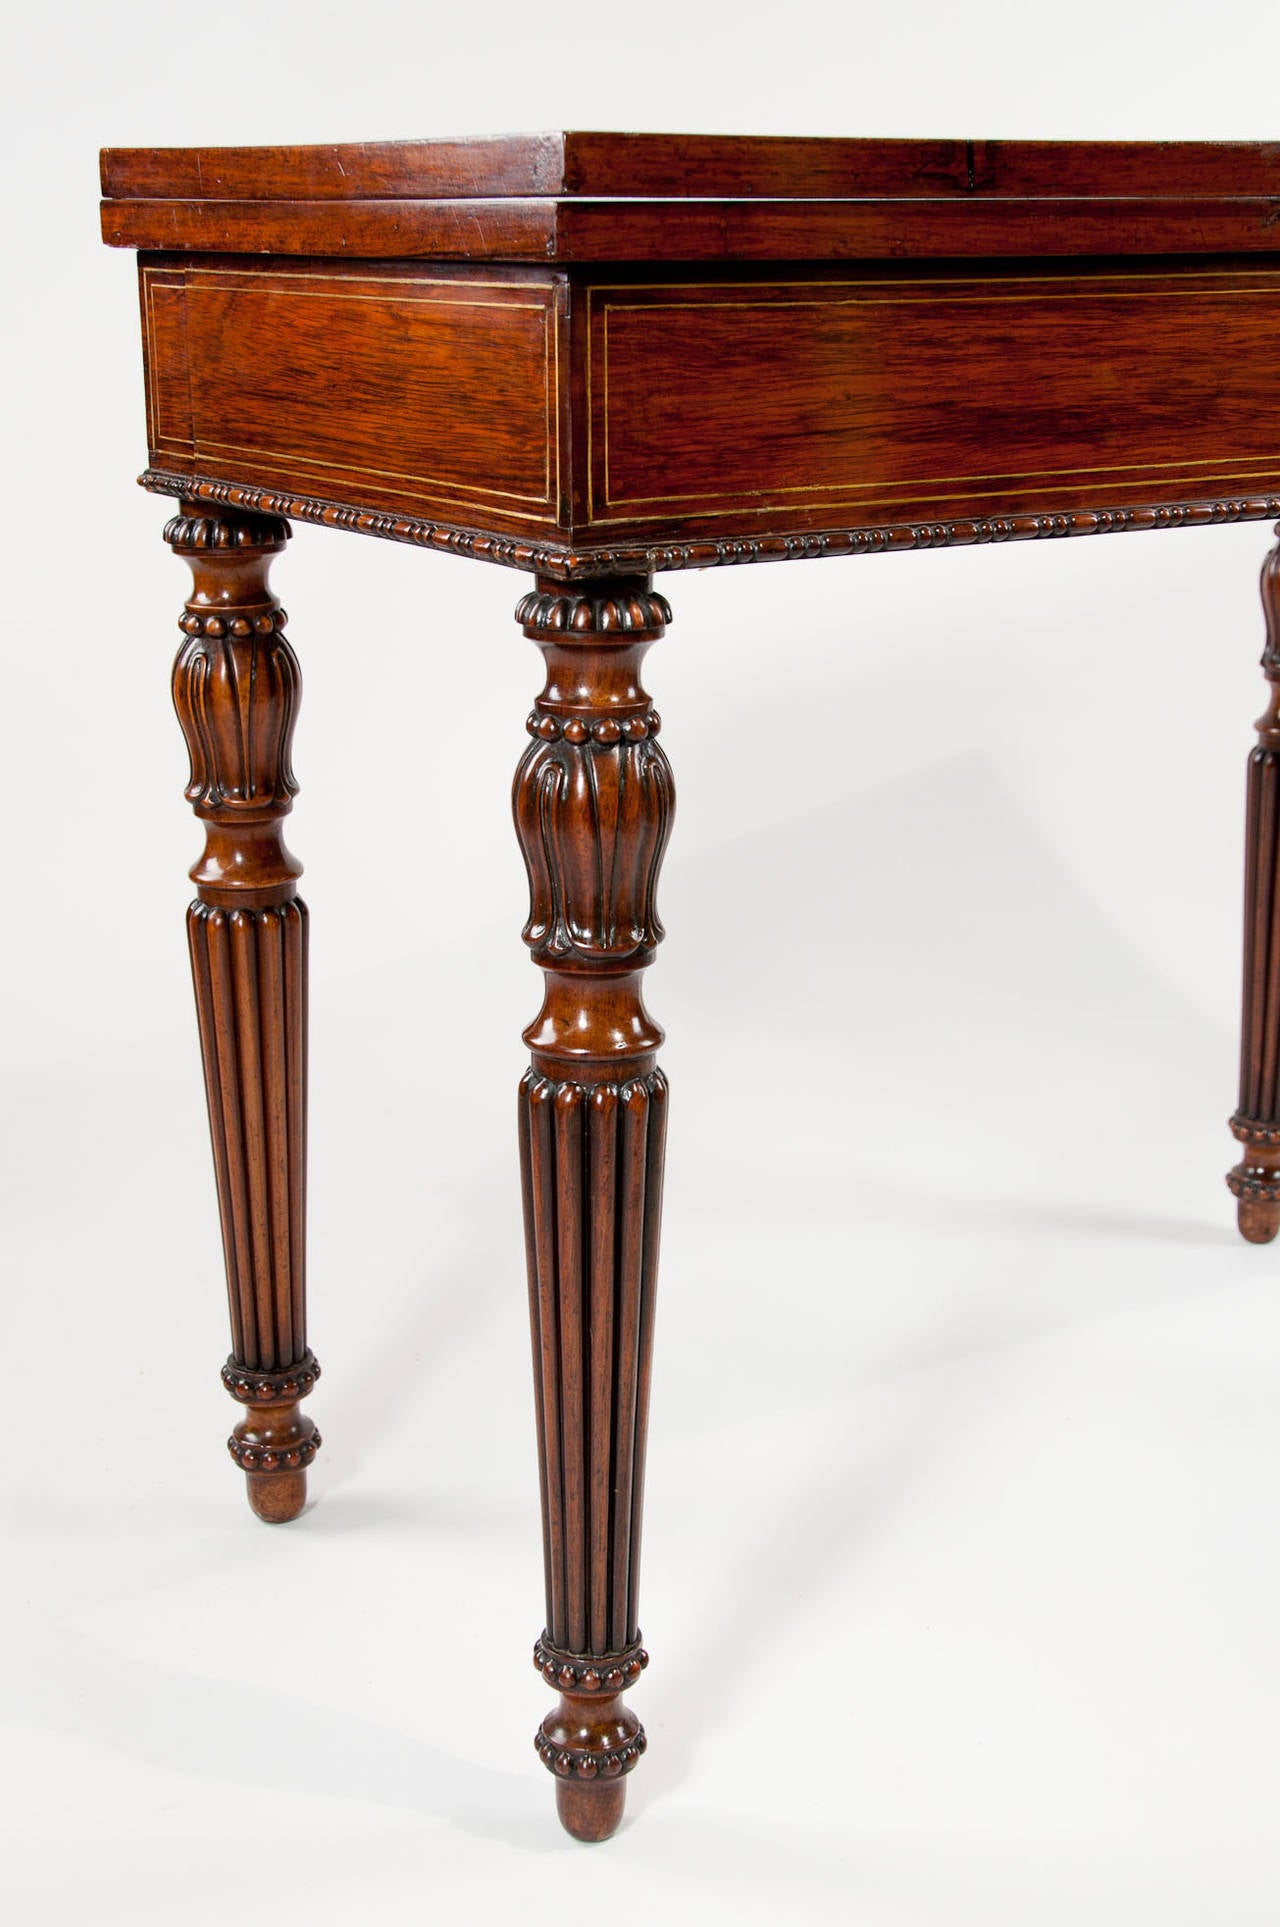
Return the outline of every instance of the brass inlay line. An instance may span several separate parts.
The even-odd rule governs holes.
[[[870,507],[879,504],[899,504],[905,507],[926,503],[978,500],[1001,496],[1002,485],[996,484],[989,488],[951,493],[942,497],[935,493],[918,497],[905,497],[893,492],[881,493],[847,505],[851,508]],[[1208,477],[1174,473],[1159,478],[1164,486],[1183,485],[1200,488],[1205,482],[1230,483],[1271,476],[1275,478],[1274,487],[1280,491],[1280,460],[1274,468],[1215,470]],[[739,497],[730,502],[728,506],[710,510],[683,512],[680,521],[727,519],[735,515],[754,516],[769,512],[770,502],[748,502]],[[844,505],[823,500],[787,504],[788,509],[799,511],[838,509]],[[633,523],[638,519],[635,515],[609,516],[592,516],[590,525],[594,527]],[[1082,511],[1072,509],[1040,510],[1011,507],[1006,513],[1053,513],[1070,514]],[[949,518],[940,511],[930,519],[944,520]],[[1143,506],[1160,506],[1144,498]]]
[[[719,280],[700,283],[685,280],[631,283],[593,282],[587,290],[590,296],[620,292],[643,292],[698,287],[710,293],[723,289],[785,287],[819,288],[920,286],[925,287],[1067,283],[1080,278],[1078,267],[1057,274],[1034,275],[1009,272],[998,275],[917,276],[908,273],[895,277],[804,277],[793,279],[776,279],[766,276],[744,281]],[[1250,276],[1280,280],[1280,268],[1189,269],[1165,266],[1143,274],[1122,271],[1089,276],[1095,282],[1170,280],[1239,280]]]
[[[468,298],[444,301],[413,294],[402,297],[404,305],[441,309],[510,310],[540,314],[543,318],[544,416],[545,449],[543,494],[533,495],[433,476],[371,467],[350,461],[333,461],[286,451],[222,442],[195,434],[194,409],[192,440],[160,435],[156,384],[151,279],[163,275],[180,275],[178,283],[160,282],[179,294],[200,292],[199,281],[243,281],[260,284],[241,291],[259,295],[265,282],[307,279],[330,282],[341,277],[273,270],[191,269],[144,269],[147,320],[149,390],[152,396],[153,445],[158,449],[166,442],[185,453],[205,449],[241,453],[304,473],[311,469],[325,469],[372,479],[382,478],[447,491],[441,499],[477,497],[540,506],[553,506],[552,480],[554,467],[556,499],[560,490],[560,440],[558,430],[560,378],[560,345],[553,301],[479,301]],[[496,290],[509,286],[527,293],[529,284],[455,282],[439,277],[368,276],[350,277],[383,287],[483,287]],[[284,290],[290,299],[333,299],[389,305],[385,296],[342,293],[331,288],[325,293],[292,289]],[[555,520],[554,516],[530,518],[536,520]]]
[[[555,510],[554,521],[560,518],[563,505],[562,464],[562,436],[560,398],[560,367],[562,324],[562,303],[554,297],[547,305],[547,314],[552,346],[549,378],[552,384],[551,399],[546,411],[546,428],[549,464],[551,450],[554,446],[555,492],[552,499],[549,476],[547,486],[547,504]]]
[[[888,485],[847,483],[783,485],[764,490],[707,489],[685,494],[614,498],[611,493],[609,415],[609,316],[614,311],[659,313],[670,308],[732,313],[742,308],[855,308],[861,306],[944,306],[953,298],[944,293],[911,299],[899,296],[864,299],[857,295],[833,299],[776,300],[596,302],[594,297],[615,292],[613,285],[591,287],[592,323],[600,316],[603,508],[638,508],[720,498],[730,507],[683,514],[682,519],[708,519],[734,512],[763,513],[776,498],[815,491],[821,500],[787,504],[795,509],[821,509],[840,496],[854,504],[899,501],[909,504],[930,499],[883,492]],[[1165,469],[1171,464],[1134,462],[1056,470],[1035,470],[1001,474],[903,478],[893,488],[950,487],[960,483],[988,481],[990,488],[956,494],[952,499],[965,500],[996,492],[1008,482],[1106,474],[1134,474]],[[595,513],[594,416],[591,373],[595,325],[587,326],[588,523],[596,526],[635,519],[629,515],[606,516]],[[1032,296],[1015,293],[985,296],[961,306],[1039,302],[1051,299],[1097,301],[1099,291],[1065,288],[1057,297],[1046,291]],[[1105,299],[1176,300],[1177,290],[1145,286],[1127,293],[1108,287]],[[1257,296],[1259,288],[1228,286],[1190,289],[1193,297]],[[1203,457],[1174,463],[1179,470],[1204,466],[1234,476],[1272,473],[1270,469],[1224,469]],[[1009,287],[1031,277],[971,277],[972,285]],[[819,285],[854,288],[904,285],[895,281],[866,282],[846,281]],[[944,290],[957,285],[948,279],[916,283],[918,287]],[[645,292],[651,284],[619,284],[618,292]],[[1098,279],[1146,282],[1150,277],[1130,275]],[[1237,458],[1253,462],[1280,461],[1280,457]],[[814,288],[812,281],[772,284]],[[1270,271],[1276,290],[1280,293],[1280,274]],[[1051,285],[1060,277],[1046,276],[1036,278]],[[759,288],[759,283],[717,284]],[[688,283],[667,283],[663,287],[686,287]],[[1240,271],[1263,276],[1266,270]],[[1195,271],[1204,279],[1211,271]]]
[[[252,445],[229,443],[201,436],[194,445],[199,449],[241,453],[257,458],[291,464],[296,467],[335,470],[351,474],[444,488],[467,494],[487,496],[540,505],[550,501],[549,491],[539,496],[509,490],[493,489],[447,478],[372,467],[347,461],[329,460],[296,452],[273,450]]]
[[[550,304],[535,302],[465,300],[441,301],[418,295],[401,296],[402,305],[440,309],[446,311],[476,309],[546,313]],[[310,299],[328,302],[332,300],[371,304],[385,308],[395,304],[382,295],[327,292],[288,289],[288,298],[293,301]],[[256,294],[270,290],[228,288],[220,291],[232,296],[239,292]],[[203,290],[194,286],[190,291],[197,294]]]
[[[903,478],[895,485],[902,488],[945,486],[974,482],[989,482],[994,485],[1029,480],[1042,476],[1050,480],[1105,474],[1124,474],[1166,470],[1172,465],[1182,469],[1204,468],[1213,471],[1222,467],[1222,458],[1194,458],[1186,460],[1082,466],[1060,469],[1037,468],[1029,471],[1002,471],[955,476]],[[680,502],[714,497],[717,492],[709,489],[687,494],[673,494],[650,497],[606,498],[606,507],[645,506],[653,503]],[[732,493],[734,501],[744,501],[759,497],[768,499],[818,489],[822,485],[812,483],[757,490],[719,491],[724,497]],[[888,484],[865,485],[834,482],[826,486],[825,495],[858,495],[870,487],[881,489]],[[1252,463],[1275,462],[1280,469],[1280,454],[1237,458]]]
[[[611,507],[609,464],[610,460],[609,415],[608,324],[607,326],[608,304],[605,304],[601,337],[602,359],[602,388],[603,468],[604,507]],[[588,472],[588,521],[595,521],[594,483],[589,451]],[[589,326],[587,332],[587,355],[590,362],[593,329]],[[587,432],[590,437],[592,425],[589,419]]]
[[[468,501],[448,484],[442,484],[439,490],[431,490],[431,498],[441,502],[456,501],[460,507],[478,509],[491,508],[493,513],[517,517],[521,521],[556,524],[558,517],[554,514],[536,514],[527,509],[514,510],[503,507],[501,503],[488,504]],[[313,472],[316,465],[300,458],[284,457],[272,457],[272,470],[300,473],[305,476]],[[234,487],[259,488],[271,493],[270,481],[234,481]],[[373,479],[369,485],[383,494],[393,494],[395,490]],[[411,517],[417,510],[404,508],[397,511]],[[193,459],[199,462],[203,459],[201,449],[196,449]],[[338,501],[337,506],[346,505]]]
[[[945,305],[949,297],[870,296],[866,298],[850,295],[824,301],[789,299],[780,300],[623,302],[605,302],[600,305],[604,315],[616,312],[655,312],[684,308],[713,312],[733,312],[748,308],[778,309],[812,307],[822,309],[856,307]],[[1098,301],[1097,293],[1067,291],[1052,293],[1046,290],[1035,294],[987,295],[959,301],[961,307],[976,307],[987,304],[1043,303],[1047,301]],[[1170,298],[1171,290],[1132,290],[1113,289],[1105,292],[1105,300],[1160,300]],[[1255,286],[1190,289],[1188,298],[1207,299],[1225,295],[1257,296],[1259,291]],[[1276,291],[1280,292],[1279,277]]]
[[[143,301],[146,343],[147,406],[149,438],[155,445],[159,446],[159,427],[155,404],[155,360],[153,322],[153,295],[150,278],[150,272],[145,266],[142,270]]]
[[[160,428],[159,393],[156,369],[156,358],[154,323],[154,284],[165,290],[178,294],[184,293],[182,282],[174,283],[161,277],[181,271],[144,267],[142,272],[146,329],[147,398],[149,414],[149,430],[154,434],[156,447],[164,440],[181,442],[182,438],[162,436]]]
[[[337,269],[322,272],[277,268],[212,268],[201,265],[185,268],[152,269],[154,273],[184,273],[192,278],[260,281],[268,279],[291,281],[308,280],[333,282],[360,281],[379,286],[417,286],[446,288],[527,291],[532,287],[544,286],[549,294],[554,291],[555,281],[540,283],[535,280],[475,280],[465,274],[457,277],[412,275],[398,276],[368,272],[344,274]]]

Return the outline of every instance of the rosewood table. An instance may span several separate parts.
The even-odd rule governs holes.
[[[655,572],[1279,517],[1280,145],[990,143],[555,133],[521,138],[300,148],[107,150],[102,157],[104,239],[139,251],[149,464],[142,485],[178,503],[164,536],[193,573],[172,687],[192,766],[186,794],[206,830],[188,926],[230,1301],[232,1350],[222,1377],[243,1412],[229,1443],[260,1518],[296,1517],[320,1436],[299,1405],[320,1374],[305,1337],[306,913],[283,827],[297,788],[289,761],[300,674],[267,573],[295,518],[501,564],[531,577],[515,615],[546,661],[513,796],[532,899],[524,936],[545,983],[518,1102],[544,1538],[547,1613],[534,1662],[561,1698],[536,1735],[568,1831],[594,1841],[613,1832],[645,1733],[623,1698],[647,1663],[637,1620],[637,1576],[667,1094],[640,982],[663,934],[654,899],[674,793],[641,663],[671,617]],[[1280,548],[1263,568],[1270,701],[1249,761],[1242,1070],[1231,1186],[1246,1239],[1272,1240],[1280,1214]]]

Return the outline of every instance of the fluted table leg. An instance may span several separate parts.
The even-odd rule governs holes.
[[[300,684],[299,666],[283,633],[286,616],[267,586],[270,561],[288,540],[289,526],[277,518],[191,504],[167,525],[164,536],[192,570],[193,591],[181,623],[185,636],[174,666],[173,695],[192,761],[186,796],[205,826],[206,848],[190,874],[198,887],[188,929],[228,1285],[233,1345],[222,1379],[245,1413],[227,1444],[246,1475],[250,1505],[263,1520],[280,1523],[298,1516],[306,1501],[306,1471],[321,1443],[314,1423],[297,1408],[320,1374],[305,1331],[307,909],[295,892],[301,867],[283,843],[283,823],[297,788],[289,761]]]
[[[655,1058],[663,1036],[642,1003],[641,976],[663,934],[655,906],[656,883],[675,805],[670,767],[657,739],[659,720],[639,679],[642,657],[670,619],[667,606],[646,581],[612,579],[566,588],[541,583],[520,602],[517,617],[546,657],[546,685],[527,722],[532,740],[514,782],[515,820],[531,883],[531,913],[523,935],[545,976],[543,1009],[524,1034],[533,1060],[520,1088],[519,1115],[544,1531],[547,1621],[533,1658],[561,1699],[535,1736],[539,1755],[556,1776],[559,1817],[572,1836],[589,1841],[607,1839],[622,1819],[626,1775],[646,1746],[643,1727],[621,1697],[647,1664],[637,1621],[639,1544],[668,1086]]]

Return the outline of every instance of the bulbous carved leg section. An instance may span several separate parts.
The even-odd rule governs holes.
[[[623,1815],[625,1777],[646,1747],[643,1728],[621,1697],[647,1663],[637,1624],[639,1551],[668,1088],[654,1057],[663,1035],[643,1006],[640,977],[662,935],[654,894],[674,804],[670,767],[656,739],[659,723],[639,679],[640,660],[670,614],[647,584],[614,581],[569,593],[542,586],[521,603],[518,616],[547,659],[547,685],[528,721],[532,741],[517,773],[513,810],[530,880],[531,912],[523,936],[546,975],[542,1010],[524,1034],[534,1059],[520,1086],[519,1113],[546,1574],[546,1629],[535,1650],[535,1665],[561,1697],[536,1734],[536,1751],[556,1777],[560,1820],[576,1839],[600,1841],[615,1831]]]
[[[577,1839],[593,1843],[609,1838],[619,1827],[625,1808],[625,1788],[621,1781],[647,1747],[643,1727],[621,1700],[587,1701],[562,1693],[557,1709],[546,1717],[534,1740],[541,1759],[557,1777],[557,1810],[563,1826]]]
[[[312,1420],[298,1410],[298,1401],[310,1391],[321,1374],[319,1364],[308,1349],[294,1367],[274,1372],[249,1371],[233,1354],[222,1368],[223,1383],[234,1398],[249,1409],[227,1442],[231,1457],[245,1471],[250,1505],[257,1515],[269,1523],[288,1522],[302,1510],[306,1497],[305,1469],[318,1452],[322,1439]]]
[[[245,1473],[250,1508],[266,1523],[286,1523],[298,1517],[306,1505],[307,1488],[305,1468],[312,1462],[321,1444],[321,1436],[309,1416],[300,1412],[295,1402],[256,1410],[251,1417],[237,1426],[227,1442],[231,1457]]]
[[[545,1718],[534,1739],[540,1759],[558,1777],[557,1804],[562,1823],[575,1838],[591,1841],[605,1840],[618,1828],[624,1811],[625,1788],[619,1783],[645,1751],[647,1742],[643,1727],[621,1698],[621,1690],[638,1679],[649,1658],[637,1640],[622,1652],[593,1659],[563,1653],[544,1635],[534,1647],[534,1665],[548,1683],[561,1689],[558,1707]]]
[[[1261,578],[1267,640],[1261,664],[1269,684],[1268,708],[1256,726],[1259,740],[1250,757],[1247,781],[1245,927],[1240,1102],[1229,1128],[1242,1146],[1241,1159],[1226,1180],[1237,1199],[1238,1229],[1250,1243],[1270,1243],[1280,1231],[1280,551],[1277,547],[1267,557]]]
[[[176,516],[164,533],[192,569],[194,588],[181,623],[184,637],[174,668],[173,696],[192,760],[187,796],[205,826],[206,848],[191,873],[199,892],[188,913],[188,933],[222,1232],[233,1349],[222,1376],[229,1392],[247,1411],[227,1443],[232,1457],[246,1474],[250,1504],[259,1517],[275,1523],[295,1518],[306,1503],[306,1471],[321,1443],[315,1425],[297,1409],[320,1373],[306,1340],[305,1271],[308,914],[295,889],[300,866],[283,843],[283,821],[296,790],[289,753],[301,682],[296,660],[283,632],[285,617],[267,584],[269,562],[288,537],[288,525],[269,517],[195,511]]]

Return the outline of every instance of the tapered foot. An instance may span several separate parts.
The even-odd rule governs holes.
[[[310,1352],[300,1364],[281,1374],[255,1374],[238,1367],[232,1358],[223,1369],[223,1381],[237,1401],[249,1407],[227,1442],[231,1457],[246,1475],[249,1504],[256,1516],[268,1523],[285,1523],[298,1517],[305,1507],[307,1496],[306,1472],[323,1442],[313,1420],[300,1410],[298,1401],[314,1384],[321,1370]],[[286,1390],[291,1395],[281,1400],[280,1393]]]
[[[1249,1242],[1261,1245],[1274,1241],[1280,1231],[1280,1203],[1259,1202],[1241,1199],[1237,1207],[1237,1221],[1240,1234]]]
[[[625,1802],[625,1777],[646,1749],[646,1738],[640,1722],[618,1694],[607,1690],[599,1671],[588,1661],[585,1668],[566,1665],[565,1672],[585,1672],[588,1683],[584,1692],[562,1692],[558,1707],[546,1717],[534,1741],[541,1759],[557,1779],[557,1811],[563,1827],[576,1839],[592,1842],[608,1839],[621,1823]],[[541,1641],[534,1657],[541,1671],[548,1655]],[[638,1677],[641,1660],[636,1656],[634,1673],[626,1676]]]
[[[1272,1242],[1280,1231],[1280,1127],[1238,1114],[1230,1120],[1230,1130],[1243,1147],[1242,1160],[1227,1175],[1227,1184],[1237,1201],[1237,1222],[1240,1233],[1248,1242],[1261,1245]]]
[[[570,1836],[581,1842],[594,1843],[606,1840],[616,1832],[624,1815],[626,1796],[626,1783],[561,1783],[556,1788],[557,1813],[563,1827]]]
[[[251,1508],[258,1518],[268,1523],[287,1523],[297,1518],[305,1508],[307,1497],[307,1484],[305,1471],[282,1474],[248,1474],[246,1480],[248,1499]]]

